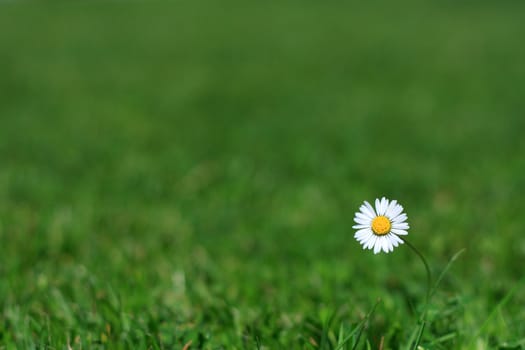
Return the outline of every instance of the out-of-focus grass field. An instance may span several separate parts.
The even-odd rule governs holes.
[[[404,245],[387,255],[363,251],[353,237],[353,215],[363,201],[384,195],[401,201],[409,215],[411,241],[425,254],[436,277],[456,251],[468,248],[447,273],[430,306],[430,319],[421,345],[426,349],[521,349],[525,347],[524,239],[525,147],[525,5],[518,1],[371,2],[358,5],[340,1],[243,2],[239,1],[95,1],[39,2],[0,2],[0,344],[2,349],[125,349],[180,349],[191,341],[191,349],[335,349],[339,335],[348,336],[380,297],[380,302],[355,348],[397,349],[408,345],[425,292],[425,271],[417,257]],[[342,349],[351,349],[358,338],[355,334]]]

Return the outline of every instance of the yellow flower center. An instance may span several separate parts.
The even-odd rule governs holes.
[[[372,220],[372,224],[371,224],[373,232],[378,235],[384,235],[390,232],[391,227],[391,223],[389,219],[387,217],[383,216],[377,216]]]

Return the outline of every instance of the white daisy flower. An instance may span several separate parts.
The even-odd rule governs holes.
[[[356,212],[354,220],[357,224],[352,227],[357,230],[354,237],[363,245],[363,249],[374,249],[374,253],[377,254],[382,250],[386,253],[393,251],[393,249],[404,242],[399,236],[408,234],[409,225],[406,221],[408,216],[403,212],[403,207],[394,200],[390,201],[384,197],[375,201],[375,210],[369,202],[365,201],[360,207],[360,212]]]

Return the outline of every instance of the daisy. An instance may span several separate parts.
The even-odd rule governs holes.
[[[394,200],[390,201],[384,197],[375,201],[375,210],[369,202],[365,201],[360,207],[360,212],[356,212],[354,220],[357,224],[352,227],[357,230],[354,237],[363,245],[363,249],[370,249],[374,248],[374,253],[377,254],[382,250],[387,253],[391,251],[400,244],[405,243],[399,236],[408,234],[409,225],[406,221],[408,216],[403,212],[403,207]]]

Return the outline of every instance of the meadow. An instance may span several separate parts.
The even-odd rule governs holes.
[[[353,217],[363,201],[385,196],[403,203],[411,226],[408,238],[426,256],[435,279],[459,250],[467,249],[449,268],[429,305],[429,321],[420,343],[422,349],[525,349],[524,269],[525,117],[525,3],[518,1],[341,2],[289,1],[91,1],[0,1],[0,349],[409,349],[425,293],[425,268],[405,244],[389,254],[373,254],[354,240]]]

